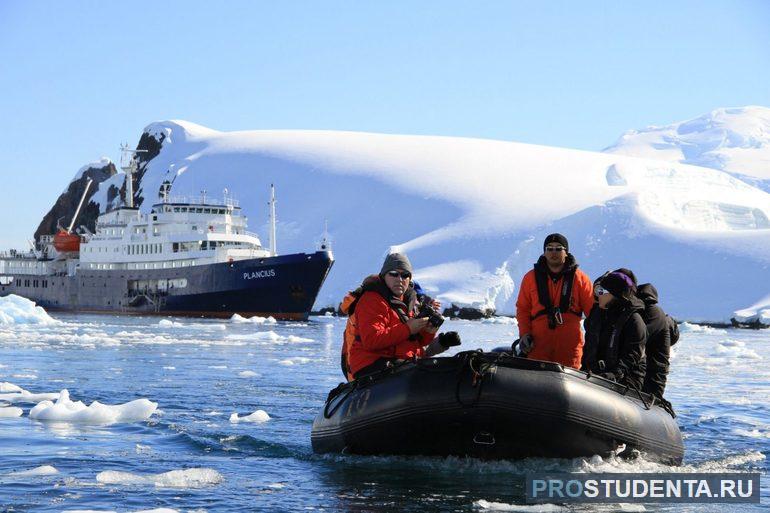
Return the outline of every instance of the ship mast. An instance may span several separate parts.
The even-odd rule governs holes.
[[[133,199],[133,174],[138,170],[137,159],[137,153],[145,153],[149,150],[133,150],[129,148],[127,144],[121,145],[122,156],[121,157],[121,167],[126,176],[125,181],[126,190],[124,203],[127,208],[134,208]]]
[[[269,223],[270,223],[269,231],[269,235],[270,251],[271,256],[277,256],[276,243],[276,212],[275,207],[276,203],[275,196],[275,189],[273,184],[271,184],[271,198],[269,203],[270,209]]]

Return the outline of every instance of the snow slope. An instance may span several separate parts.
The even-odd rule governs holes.
[[[629,130],[612,146],[603,151],[610,153],[692,164],[726,171],[770,192],[770,108],[754,106],[739,108],[721,108],[699,117],[665,126],[651,126],[641,130]]]
[[[517,283],[542,251],[541,241],[546,234],[558,230],[570,238],[570,250],[591,276],[622,265],[634,269],[642,280],[655,282],[665,305],[673,314],[690,319],[728,320],[736,310],[756,302],[770,293],[770,216],[770,195],[722,171],[657,160],[481,139],[299,130],[220,132],[185,121],[166,121],[150,124],[144,131],[163,141],[160,153],[147,163],[141,185],[144,211],[148,211],[163,180],[175,178],[173,195],[197,196],[204,188],[210,197],[227,188],[239,198],[253,230],[266,235],[268,186],[275,182],[278,198],[278,251],[284,253],[314,250],[327,219],[337,261],[315,306],[334,305],[366,275],[378,269],[389,247],[408,252],[416,269],[416,279],[446,303],[496,308],[501,313],[513,313]],[[746,268],[756,273],[754,279],[746,277]]]

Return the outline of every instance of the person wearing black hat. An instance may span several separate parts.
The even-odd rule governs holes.
[[[575,258],[569,251],[569,242],[563,234],[553,233],[546,237],[543,244],[543,254],[533,268],[522,279],[516,304],[516,313],[520,336],[518,345],[520,353],[532,359],[551,361],[579,369],[582,355],[583,338],[580,325],[583,314],[588,315],[593,305],[593,288],[589,277],[579,269]]]
[[[348,295],[352,298],[345,309],[349,316],[342,353],[343,370],[350,379],[384,369],[391,361],[434,356],[451,347],[460,345],[459,335],[455,332],[448,332],[435,336],[438,328],[429,317],[418,317],[418,299],[412,279],[412,266],[405,254],[391,253],[386,257],[379,274],[368,277],[359,289]]]
[[[645,309],[644,304],[636,295],[636,286],[633,279],[626,273],[615,271],[604,274],[598,281],[594,289],[596,297],[596,305],[585,322],[586,340],[582,364],[583,369],[638,390],[642,390],[646,369],[645,347],[647,339],[647,329],[642,315]]]

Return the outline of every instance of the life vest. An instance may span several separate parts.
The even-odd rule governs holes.
[[[369,275],[358,288],[347,293],[340,304],[339,309],[342,314],[349,316],[343,335],[343,342],[341,350],[341,369],[348,381],[352,381],[354,378],[349,365],[350,353],[353,344],[361,341],[355,313],[355,308],[361,296],[368,291],[373,291],[380,294],[398,315],[402,322],[406,323],[415,307],[417,298],[412,282],[405,293],[403,302],[394,298],[378,275]],[[409,337],[415,339],[420,335],[413,335]]]
[[[535,277],[539,301],[545,308],[537,313],[531,318],[535,319],[543,315],[547,315],[548,325],[549,329],[556,329],[556,327],[563,324],[563,314],[572,314],[582,318],[582,312],[576,312],[570,309],[571,297],[576,267],[572,266],[562,273],[563,279],[561,289],[559,305],[555,307],[552,303],[548,288],[548,273],[535,264]]]

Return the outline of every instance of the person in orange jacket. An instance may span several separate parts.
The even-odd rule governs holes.
[[[356,332],[347,349],[347,364],[349,372],[354,378],[384,369],[390,361],[433,356],[452,346],[460,345],[460,339],[456,332],[443,333],[434,341],[437,328],[431,325],[428,317],[416,318],[417,298],[412,281],[412,267],[407,257],[397,252],[387,255],[378,277],[369,277],[362,286],[364,292],[356,302],[354,310]]]
[[[569,367],[580,368],[582,355],[583,339],[580,324],[581,317],[590,313],[594,303],[593,285],[589,277],[579,269],[574,256],[570,253],[567,238],[557,232],[546,237],[543,246],[544,252],[532,269],[522,279],[516,305],[520,338],[519,349],[527,358],[556,362]]]

